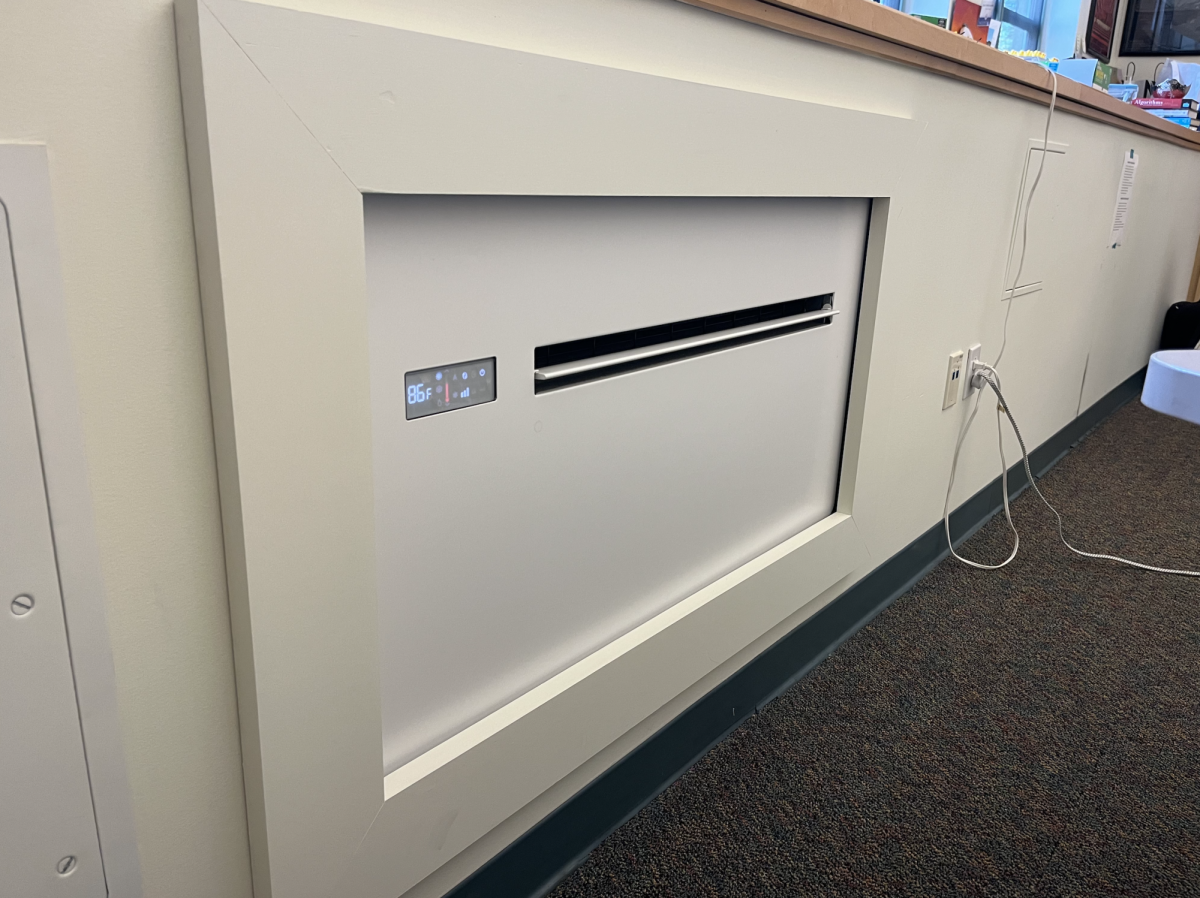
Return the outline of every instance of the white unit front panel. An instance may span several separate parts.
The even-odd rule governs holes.
[[[365,201],[385,770],[390,771],[729,571],[834,511],[870,202],[854,199],[366,196]],[[538,347],[829,293],[837,313],[831,324],[549,392],[534,392],[534,349]],[[406,420],[405,372],[494,357],[496,401]]]
[[[27,366],[6,218],[0,208],[0,896],[98,898],[106,894],[79,719]]]

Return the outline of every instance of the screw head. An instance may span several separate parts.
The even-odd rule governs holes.
[[[69,855],[60,859],[56,865],[56,870],[59,875],[64,877],[69,875],[76,869],[77,863],[77,857]]]
[[[15,597],[11,603],[11,609],[13,614],[17,616],[22,616],[30,612],[34,606],[34,601],[33,597],[27,594],[22,594]]]

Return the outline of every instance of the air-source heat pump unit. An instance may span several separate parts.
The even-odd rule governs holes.
[[[364,196],[365,207],[385,768],[395,769],[682,599],[835,511],[870,207],[866,199]]]

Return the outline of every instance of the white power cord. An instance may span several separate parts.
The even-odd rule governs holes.
[[[1008,271],[1008,267],[1011,263],[1011,252],[1006,264],[1005,277],[1002,281],[1002,300],[1004,294],[1009,294],[1008,305],[1004,320],[1001,347],[993,366],[998,366],[1006,349],[1008,323],[1012,308],[1016,298],[1015,291],[1023,272],[1028,241],[1029,212],[1044,170],[1046,159],[1050,152],[1048,137],[1056,106],[1057,94],[1057,74],[1052,70],[1048,70],[1052,78],[1052,91],[1044,131],[1041,157],[1037,173],[1024,206],[1021,249],[1017,271],[1010,286],[1006,287]]]
[[[966,565],[984,570],[997,570],[1004,567],[1014,560],[1018,552],[1020,541],[1019,535],[1011,516],[1007,475],[1007,465],[1004,456],[1002,433],[1000,439],[999,446],[1002,465],[1002,498],[1005,517],[1009,527],[1012,531],[1014,539],[1012,551],[1006,560],[998,564],[987,564],[973,561],[956,553],[950,531],[949,519],[950,513],[949,502],[955,479],[961,448],[979,407],[979,397],[977,397],[975,405],[960,431],[954,453],[943,513],[943,521],[949,550],[952,556]],[[968,372],[968,378],[973,377],[973,372]],[[983,364],[976,361],[976,366]]]
[[[1011,517],[1007,484],[1007,466],[1004,456],[1003,441],[999,411],[997,413],[997,429],[1002,466],[1002,489],[1005,517],[1014,537],[1013,549],[1008,558],[999,564],[989,565],[972,561],[961,556],[956,552],[950,535],[949,518],[949,505],[961,449],[977,413],[982,393],[978,394],[971,412],[960,431],[954,454],[944,505],[943,522],[951,554],[962,563],[984,570],[997,570],[1009,564],[1016,556],[1019,546],[1019,536]],[[1006,349],[1008,324],[1015,298],[1015,289],[1023,272],[1027,247],[1029,211],[1041,179],[1049,149],[1048,139],[1057,99],[1057,74],[1049,69],[1052,80],[1052,91],[1044,130],[1042,152],[1038,170],[1028,195],[1024,202],[1021,249],[1017,271],[1010,288],[1008,284],[1008,276],[1012,259],[1011,247],[1002,283],[1002,299],[1011,290],[1004,320],[1001,348],[993,365],[998,366]],[[978,386],[973,379],[975,371],[967,371],[968,382]]]
[[[998,408],[1007,418],[1020,445],[1025,471],[1031,487],[1046,506],[1054,514],[1060,539],[1066,548],[1083,557],[1114,562],[1143,570],[1159,573],[1190,577],[1200,577],[1200,571],[1159,567],[1108,554],[1083,551],[1070,544],[1064,534],[1062,517],[1040,489],[1031,469],[1027,450],[1017,424],[1002,393],[999,376],[994,367],[977,361],[970,376],[978,376],[993,390],[999,402]],[[1015,541],[1013,551],[1006,561],[998,565],[984,565],[962,558],[955,553],[955,557],[974,567],[988,569],[1003,567],[1015,557],[1019,543],[1019,536]],[[1016,530],[1009,514],[1007,480],[1005,475],[1003,485],[1005,510],[1009,525],[1015,536]],[[1001,448],[1002,465],[1006,466]],[[948,525],[946,534],[949,540]]]
[[[1028,240],[1029,211],[1044,170],[1046,158],[1050,152],[1048,139],[1057,99],[1057,74],[1049,69],[1052,80],[1052,92],[1043,137],[1042,154],[1037,173],[1024,206],[1021,248],[1017,270],[1010,287],[1005,287],[1008,281],[1008,265],[1002,283],[1002,295],[1011,293],[1004,320],[1001,347],[993,366],[977,361],[967,373],[968,382],[975,386],[979,395],[959,434],[955,448],[943,511],[943,521],[949,550],[952,556],[966,565],[983,570],[999,570],[1014,560],[1019,550],[1020,538],[1011,516],[1007,475],[1007,464],[1004,452],[1001,414],[1006,415],[1020,444],[1025,469],[1030,484],[1039,497],[1055,516],[1060,540],[1071,551],[1083,557],[1110,561],[1153,572],[1200,578],[1200,572],[1158,567],[1107,554],[1085,552],[1074,547],[1064,538],[1062,517],[1041,491],[1032,473],[1026,448],[1014,418],[1001,392],[999,375],[996,369],[1002,359],[1007,342],[1008,323],[1025,260]],[[987,564],[970,560],[958,554],[954,547],[949,524],[950,500],[962,446],[978,411],[982,393],[980,381],[987,383],[997,396],[997,431],[1001,464],[1002,501],[1006,520],[1014,538],[1012,550],[1005,560],[997,564]]]

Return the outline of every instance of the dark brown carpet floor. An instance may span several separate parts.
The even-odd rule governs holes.
[[[550,894],[555,898],[594,896],[1125,895],[1154,896],[1200,895],[1200,583],[1076,558],[1057,543],[1049,513],[1028,490],[1014,506],[1023,544],[1017,561],[1000,573],[979,572],[948,559],[789,691],[749,720],[606,841]],[[1155,414],[1134,401],[1102,424],[1044,478],[1042,487],[1063,513],[1077,545],[1177,567],[1200,568],[1200,428]],[[1001,560],[1007,552],[1007,532],[999,515],[966,544],[970,557]]]

